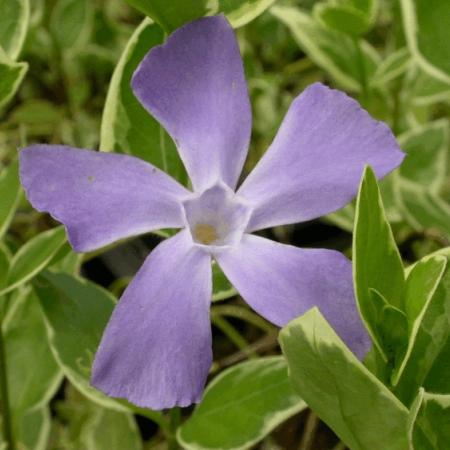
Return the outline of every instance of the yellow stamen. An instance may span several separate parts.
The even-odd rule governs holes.
[[[216,230],[212,225],[208,224],[200,223],[195,226],[194,235],[195,233],[195,239],[203,244],[208,245],[212,243],[218,239],[217,235]]]

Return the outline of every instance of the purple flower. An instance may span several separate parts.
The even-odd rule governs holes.
[[[66,226],[69,240],[76,251],[91,251],[119,239],[162,228],[182,228],[179,233],[161,243],[149,256],[123,295],[108,324],[94,362],[92,384],[108,395],[125,398],[140,406],[156,409],[184,406],[200,401],[212,359],[209,308],[212,289],[211,258],[215,259],[235,287],[251,307],[271,322],[281,326],[316,305],[352,350],[362,358],[371,343],[356,310],[352,284],[351,263],[342,254],[331,250],[298,248],[277,243],[249,233],[269,227],[310,220],[341,208],[355,196],[364,165],[369,163],[381,178],[400,164],[403,156],[389,127],[372,119],[352,98],[318,83],[313,84],[294,100],[271,146],[253,171],[235,193],[236,185],[247,154],[251,128],[251,110],[238,46],[229,24],[222,15],[197,20],[174,32],[165,44],[152,49],[135,72],[132,82],[133,91],[144,106],[165,128],[173,138],[191,179],[192,193],[152,165],[130,156],[98,152],[53,145],[33,145],[20,152],[21,179],[29,200],[36,209],[48,212]]]

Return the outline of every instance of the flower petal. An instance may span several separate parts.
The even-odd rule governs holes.
[[[349,202],[356,195],[361,175],[366,164],[372,165],[379,179],[400,165],[404,157],[392,133],[386,124],[376,121],[355,101],[342,92],[330,89],[319,83],[315,83],[306,89],[292,104],[271,146],[237,192],[254,206],[254,212],[246,231],[252,231],[273,226],[310,220],[339,209]]]
[[[184,26],[173,33],[164,45],[153,48],[144,59],[133,76],[132,85],[135,94],[143,105],[166,129],[175,141],[196,191],[202,191],[220,179],[234,189],[245,159],[251,132],[251,111],[239,48],[232,29],[224,15],[199,19]]]
[[[34,145],[20,151],[20,178],[29,200],[36,209],[47,212],[66,226],[69,240],[76,251],[90,251],[103,246],[119,239],[162,228],[183,226],[181,199],[190,193],[171,178],[148,163],[131,156],[85,150],[56,145]]]
[[[175,236],[161,243],[150,255],[123,295],[114,311],[103,337],[94,362],[92,384],[109,396],[125,398],[136,405],[156,410],[178,406],[185,406],[200,401],[208,372],[212,361],[211,338],[211,329],[209,317],[209,306],[212,290],[210,255],[193,247],[184,229]]]
[[[257,236],[246,234],[239,245],[229,251],[216,255],[217,261],[228,278],[249,305],[265,318],[279,326],[284,326],[291,320],[301,315],[311,308],[317,306],[339,335],[359,357],[363,357],[370,346],[370,340],[358,313],[353,291],[351,262],[343,255],[333,250],[317,249],[303,249],[278,243]]]

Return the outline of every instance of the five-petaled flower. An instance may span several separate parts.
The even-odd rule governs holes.
[[[310,220],[341,208],[354,197],[364,165],[370,164],[381,178],[402,163],[403,156],[388,126],[374,120],[351,97],[318,83],[307,88],[292,104],[271,146],[245,181],[235,190],[246,157],[251,131],[251,110],[238,45],[230,25],[222,15],[191,22],[173,33],[164,45],[152,48],[133,75],[132,88],[139,101],[165,128],[174,140],[192,182],[193,193],[150,164],[131,156],[85,150],[53,145],[33,145],[20,152],[21,180],[31,204],[38,210],[46,211],[66,226],[69,240],[75,251],[91,251],[119,239],[163,228],[181,228],[178,234],[162,242],[148,257],[118,303],[104,334],[94,362],[92,380],[94,386],[111,396],[123,397],[140,406],[158,409],[187,405],[200,400],[212,359],[209,305],[212,291],[211,260],[215,259],[236,289],[250,306],[268,320],[281,326],[316,305],[352,350],[360,357],[368,350],[369,340],[358,314],[353,293],[351,263],[339,252],[321,249],[302,249],[268,240],[250,233],[270,227]]]

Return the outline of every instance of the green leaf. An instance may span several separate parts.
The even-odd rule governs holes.
[[[15,426],[14,432],[18,445],[21,450],[47,450],[51,427],[51,416],[48,406],[44,406],[39,408],[28,411],[22,416],[20,417],[18,422]]]
[[[224,300],[231,297],[237,295],[237,292],[228,280],[223,272],[214,260],[212,268],[213,278],[213,290],[212,301]]]
[[[216,13],[224,13],[227,17],[233,27],[236,28],[243,26],[255,19],[275,3],[276,0],[227,0],[219,2],[219,11]]]
[[[142,449],[142,443],[137,425],[132,415],[126,413],[110,410],[93,405],[90,419],[84,428],[82,434],[83,441],[87,449],[92,450],[119,449],[134,450],[138,450]]]
[[[375,14],[378,7],[378,0],[345,0],[346,4],[358,10],[371,17],[373,17]]]
[[[434,193],[439,193],[443,186],[446,178],[446,172],[449,146],[450,142],[449,135],[449,122],[445,118],[434,122],[430,122],[423,126],[407,132],[399,136],[398,140],[402,150],[406,152],[407,156],[399,168],[399,173],[402,178],[414,183]]]
[[[284,23],[290,30],[294,39],[311,60],[324,70],[328,72],[341,87],[350,91],[358,92],[362,90],[360,79],[361,68],[359,62],[359,52],[353,39],[338,32],[326,28],[321,25],[305,12],[297,8],[286,6],[275,6],[270,9],[272,14]],[[368,78],[371,78],[379,62],[379,57],[375,50],[366,41],[360,41],[363,51],[365,71]]]
[[[407,222],[416,230],[421,231],[429,229],[433,229],[443,233],[447,236],[450,236],[450,206],[438,196],[425,190],[416,184],[404,181],[399,184],[398,193],[399,205]]]
[[[288,379],[286,364],[282,357],[268,357],[241,363],[226,370],[216,377],[207,387],[202,402],[196,409],[190,418],[179,428],[178,439],[183,448],[199,450],[204,449],[245,449],[250,447],[260,440],[281,423],[298,412],[306,408],[306,405],[293,390]]]
[[[62,271],[74,275],[78,275],[80,271],[83,260],[83,254],[74,252],[68,242],[65,242],[49,263],[51,270],[56,271]]]
[[[412,100],[414,104],[419,105],[429,105],[427,104],[443,101],[450,101],[450,84],[444,82],[430,76],[422,70],[418,70],[411,90]]]
[[[54,273],[46,270],[35,282],[34,286],[45,314],[51,349],[57,361],[65,375],[78,390],[91,400],[107,407],[125,411],[125,407],[118,402],[104,395],[92,387],[89,381],[93,359],[102,335],[115,304],[115,300],[110,293],[92,282],[78,278],[65,273]]]
[[[8,57],[13,61],[17,60],[23,45],[26,35],[28,26],[30,11],[29,0],[0,0],[0,46],[5,52]]]
[[[64,426],[56,428],[63,428],[62,436],[58,436],[53,440],[58,443],[64,442],[64,449],[83,450],[142,450],[142,441],[134,418],[131,414],[107,409],[100,406],[90,401],[79,392],[74,389],[72,385],[68,385],[64,393],[64,401],[58,400],[54,404],[57,413],[56,420]]]
[[[450,47],[447,42],[450,42],[450,2],[443,0],[401,0],[403,23],[408,45],[412,55],[423,70],[432,76],[446,83],[450,84]]]
[[[165,0],[127,0],[129,4],[138,9],[159,24],[166,32],[170,33],[184,24],[200,17],[223,13],[226,15],[233,27],[237,28],[246,24],[260,15],[276,1],[274,0],[221,0],[220,2],[216,0],[172,0],[168,2]]]
[[[9,166],[3,169],[0,175],[0,239],[4,236],[10,224],[13,217],[19,201],[21,192],[18,171],[18,161],[16,158]]]
[[[353,203],[350,203],[340,210],[327,215],[326,218],[328,220],[332,223],[338,226],[344,230],[352,233],[354,224],[355,207]]]
[[[28,69],[28,64],[23,62],[14,62],[7,57],[0,46],[0,108],[4,107],[12,98],[18,89]]]
[[[378,66],[370,82],[372,87],[384,88],[387,84],[403,75],[411,65],[411,57],[408,49],[403,47],[388,55]]]
[[[435,256],[419,261],[412,269],[409,273],[406,282],[406,289],[404,307],[408,323],[408,345],[406,353],[403,360],[400,365],[395,368],[392,377],[392,384],[396,385],[413,351],[414,346],[421,323],[432,299],[441,280],[446,266],[446,258],[442,256]]]
[[[375,332],[383,352],[391,366],[395,365],[402,360],[406,351],[408,335],[408,321],[406,315],[400,310],[390,305],[387,301],[379,292],[371,288],[369,290],[371,303],[374,311],[374,315]]]
[[[50,30],[60,49],[64,51],[71,50],[77,50],[81,48],[88,42],[93,26],[93,12],[92,3],[88,0],[58,0],[52,11],[50,22]]]
[[[410,441],[414,449],[419,450],[429,450],[446,449],[450,440],[450,395],[444,395],[434,394],[426,392],[421,388],[413,406],[411,413],[411,418]]]
[[[431,256],[416,263],[409,272],[406,281],[405,310],[408,320],[412,329],[416,328],[416,322],[420,321],[424,312],[436,290],[437,286],[441,280],[446,266],[446,258],[442,256]]]
[[[406,433],[408,411],[398,400],[351,352],[344,344],[316,308],[314,308],[290,323],[280,332],[280,344],[288,363],[289,373],[295,389],[311,408],[341,439],[351,450],[369,450],[385,448],[389,442],[389,450],[407,450]]]
[[[355,37],[363,35],[370,29],[371,25],[369,18],[360,11],[352,7],[345,4],[319,3],[314,8],[315,17],[325,26],[333,30]]]
[[[402,309],[405,286],[405,279],[402,261],[390,227],[386,218],[381,197],[374,172],[370,167],[366,167],[361,183],[357,200],[354,237],[353,242],[353,264],[355,289],[359,308],[363,318],[379,350],[383,352],[376,330],[376,314],[375,307],[371,301],[370,288],[375,289],[392,306]]]
[[[159,124],[142,106],[133,94],[130,85],[132,75],[146,53],[153,47],[163,42],[164,35],[160,28],[147,19],[139,26],[131,37],[115,69],[109,88],[102,118],[100,149],[104,151],[113,151],[131,154],[148,161],[171,175],[182,182],[186,182],[186,173],[173,142],[162,129]]]
[[[1,295],[14,289],[30,280],[46,267],[64,243],[66,239],[66,235],[64,227],[60,226],[44,232],[27,241],[12,258],[7,278],[6,287],[0,293]]]
[[[415,284],[422,278],[426,278],[427,267],[435,273],[434,280],[439,277],[439,269],[443,252],[437,252],[426,257],[407,269],[409,288],[407,303],[412,306],[412,317],[416,316],[421,304],[423,305],[413,325],[415,326],[412,344],[409,350],[409,357],[405,359],[404,366],[398,376],[394,392],[407,406],[413,401],[418,388],[422,386],[435,392],[450,392],[450,367],[448,356],[450,349],[450,317],[448,311],[450,311],[450,272],[448,263],[444,273],[431,298],[426,298],[426,289],[417,292],[417,298],[414,292]],[[425,280],[431,292],[434,288],[431,276],[429,280]]]
[[[29,293],[15,298],[9,313],[3,325],[8,382],[10,405],[15,422],[20,422],[20,418],[25,411],[46,405],[53,395],[61,382],[61,372],[50,351],[43,315],[39,302],[35,295]]]
[[[138,9],[145,14],[150,17],[162,27],[165,31],[169,33],[184,24],[205,15],[211,15],[217,12],[217,2],[213,2],[201,0],[172,0],[170,3],[165,0],[127,0],[129,4]]]
[[[5,248],[1,247],[0,248],[0,290],[2,289],[6,286],[7,278],[8,273],[10,265],[10,256],[5,250]]]

